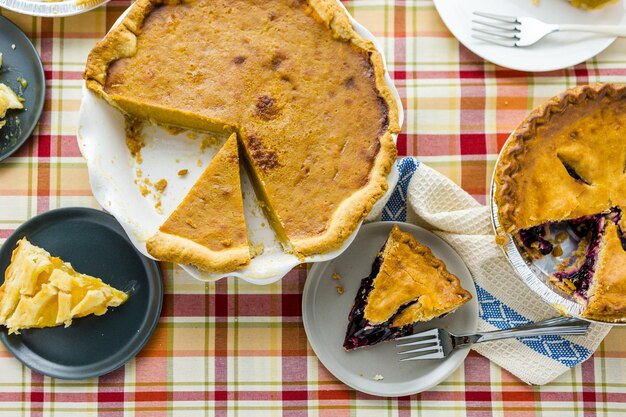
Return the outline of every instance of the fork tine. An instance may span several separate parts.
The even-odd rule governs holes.
[[[426,359],[439,359],[444,357],[443,352],[444,351],[438,350],[432,350],[421,353],[418,353],[412,356],[408,357],[404,357],[400,358],[400,361],[421,360]]]
[[[474,27],[473,26],[472,31],[473,31],[503,39],[518,39],[515,32],[498,32],[486,30]]]
[[[432,344],[436,345],[438,341],[438,340],[437,336],[433,336],[429,337],[419,338],[419,339],[404,343],[397,343],[396,346],[399,347],[415,346],[420,345]]]
[[[501,46],[510,47],[516,47],[517,45],[515,40],[511,39],[512,40],[507,40],[491,38],[489,37],[480,35],[474,32],[471,36],[476,39],[478,39],[489,43],[496,44]]]
[[[474,11],[473,14],[482,17],[508,23],[518,23],[517,18],[512,16],[508,16],[502,15],[483,12]]]
[[[408,350],[397,352],[398,355],[402,355],[409,354],[424,352],[437,351],[441,350],[441,347],[437,341],[434,342],[426,343],[421,344],[417,342],[414,344],[419,345],[420,345],[420,347]]]
[[[398,338],[395,342],[411,342],[418,341],[437,340],[439,332],[437,328],[429,330]],[[397,343],[397,346],[400,347],[406,345],[406,344]]]
[[[474,19],[472,19],[472,22],[477,24],[486,26],[490,28],[497,29],[503,31],[516,31],[517,29],[518,24],[513,23],[495,22],[488,22],[480,20]]]

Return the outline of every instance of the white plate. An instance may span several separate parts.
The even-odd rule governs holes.
[[[124,118],[121,113],[93,94],[83,83],[83,96],[79,117],[79,128],[77,134],[80,150],[87,161],[92,191],[97,201],[119,221],[137,249],[145,255],[152,258],[147,252],[145,243],[183,199],[186,194],[220,148],[218,143],[199,154],[200,139],[190,140],[185,132],[174,135],[156,126],[148,126],[142,131],[147,145],[140,151],[144,162],[138,165],[127,149]],[[252,185],[246,174],[242,171],[242,188],[244,196],[244,206],[249,239],[254,244],[263,244],[264,252],[254,258],[248,266],[232,273],[211,273],[203,272],[191,266],[183,265],[184,269],[199,280],[212,281],[228,276],[236,276],[256,284],[267,284],[277,281],[294,267],[302,262],[296,256],[284,253],[280,244],[258,205]],[[147,177],[153,183],[163,178],[168,181],[168,185],[161,197],[162,214],[155,209],[156,200],[150,196],[144,197],[135,181],[137,167],[142,171],[142,180]],[[327,253],[304,258],[304,262],[320,262],[332,259],[345,250],[354,238],[356,232],[344,242],[340,249]],[[379,202],[379,206],[387,200],[398,180],[397,168],[395,163],[388,178],[389,190]],[[399,110],[400,126],[403,121],[402,103],[390,77],[386,74],[386,81],[396,100]],[[373,35],[352,19],[355,30],[363,37],[371,40],[380,48]],[[189,173],[183,179],[176,174],[180,169],[188,169]],[[120,22],[127,10],[116,23]]]
[[[547,71],[560,69],[572,66],[590,59],[608,47],[616,38],[611,36],[570,32],[551,34],[536,44],[525,48],[509,48],[491,44],[471,37],[471,23],[473,10],[513,16],[528,16],[540,19],[548,23],[605,24],[626,24],[625,1],[594,11],[586,11],[575,8],[569,4],[567,0],[541,0],[537,6],[530,0],[434,0],[434,4],[447,27],[462,44],[479,56],[500,66],[523,71]]]
[[[0,0],[0,7],[20,13],[34,16],[51,17],[56,17],[69,16],[83,13],[105,4],[109,0],[86,0],[82,1],[72,0],[62,0],[58,1],[50,0]]]
[[[347,352],[342,347],[348,323],[347,319],[362,279],[370,274],[372,263],[394,224],[398,224],[402,230],[412,233],[420,242],[428,246],[438,258],[442,259],[450,271],[459,277],[462,286],[472,294],[473,299],[453,313],[443,318],[416,325],[417,332],[440,326],[454,332],[476,332],[479,312],[478,301],[471,274],[458,254],[443,240],[427,230],[407,223],[379,222],[363,225],[354,242],[343,254],[331,261],[314,265],[307,278],[304,289],[302,305],[304,326],[309,342],[319,359],[332,374],[344,383],[359,391],[380,396],[399,396],[410,395],[430,389],[444,380],[462,364],[470,349],[460,349],[444,359],[399,362],[394,341]],[[343,285],[345,292],[340,295],[335,288],[337,284]],[[334,271],[341,276],[340,280],[331,279]],[[374,380],[375,375],[383,376],[383,380]]]

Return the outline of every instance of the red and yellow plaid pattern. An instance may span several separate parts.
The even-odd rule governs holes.
[[[179,269],[164,265],[165,301],[159,326],[146,348],[123,368],[103,377],[85,381],[54,380],[31,372],[4,350],[0,350],[0,416],[306,416],[376,416],[626,416],[626,329],[613,329],[594,357],[546,386],[532,388],[473,352],[462,367],[434,390],[410,397],[383,399],[355,392],[334,379],[319,362],[308,345],[302,324],[300,301],[307,270],[297,268],[279,283],[260,287],[230,279],[209,285],[194,280]],[[400,155],[413,155],[453,179],[481,202],[485,201],[497,153],[513,128],[541,101],[573,85],[602,81],[626,82],[626,40],[619,40],[595,59],[570,69],[536,74],[512,71],[489,64],[460,45],[445,28],[430,0],[356,0],[345,3],[354,17],[380,39],[391,73],[404,103],[406,123],[398,142]],[[27,33],[41,53],[47,80],[47,97],[41,123],[32,138],[12,157],[0,163],[0,240],[9,236],[18,225],[37,214],[57,207],[76,206],[99,207],[91,194],[86,167],[75,140],[81,96],[81,75],[87,54],[128,5],[128,1],[114,0],[104,7],[82,15],[56,19],[43,19],[1,11]]]

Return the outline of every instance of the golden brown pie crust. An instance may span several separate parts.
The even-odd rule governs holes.
[[[276,45],[254,46],[254,38],[242,39],[273,58],[264,65],[274,71],[267,83],[293,83],[295,88],[293,93],[271,91],[261,94],[255,90],[255,99],[245,108],[237,108],[228,114],[220,112],[238,100],[233,96],[213,114],[203,110],[193,111],[158,104],[157,98],[168,95],[136,83],[132,94],[123,93],[116,81],[125,79],[115,74],[142,74],[138,71],[123,72],[126,66],[133,65],[128,58],[141,55],[142,29],[144,24],[159,27],[181,16],[175,25],[184,25],[194,13],[194,7],[201,8],[211,3],[201,0],[187,2],[152,0],[138,0],[127,15],[90,53],[84,75],[88,88],[125,113],[162,124],[202,130],[237,131],[259,196],[263,198],[270,222],[289,250],[304,256],[331,250],[340,246],[355,229],[387,189],[386,178],[396,157],[396,149],[391,135],[400,131],[396,102],[385,81],[382,58],[372,43],[355,32],[347,15],[336,0],[280,1],[266,3],[272,7],[283,7],[287,10],[302,9],[310,21],[308,26],[298,27],[294,37],[311,27],[319,31],[318,25],[333,35],[319,40],[342,53],[311,67],[322,68],[330,74],[342,74],[341,62],[348,66],[362,61],[367,63],[363,74],[343,80],[340,92],[320,91],[319,97],[311,94],[321,106],[315,117],[306,114],[308,107],[292,107],[287,97],[297,97],[299,88],[306,89],[311,82],[321,82],[327,74],[310,74],[295,67]],[[259,64],[257,54],[236,56],[226,61],[235,70],[246,65]],[[352,115],[347,104],[359,102],[364,115]],[[152,14],[161,7],[180,7],[170,15]],[[243,92],[247,94],[254,84],[244,77],[241,81]],[[248,24],[247,18],[234,16],[231,24]],[[323,126],[336,126],[341,134],[338,138]],[[168,72],[168,67],[145,68],[145,71]],[[193,74],[180,82],[193,84],[198,81]],[[257,25],[275,17],[270,14],[259,17]],[[346,103],[342,106],[334,104],[338,97]],[[332,112],[346,113],[345,117],[335,117]],[[303,77],[299,85],[294,74]],[[328,108],[322,107],[325,102],[334,103]],[[349,139],[342,138],[343,132],[348,132]],[[268,76],[264,70],[257,77]],[[325,135],[316,137],[317,129]],[[376,108],[384,110],[376,116]],[[113,76],[113,84],[106,82]],[[183,70],[175,67],[172,72]],[[236,33],[244,33],[238,27]]]
[[[146,245],[149,253],[158,259],[183,264],[191,264],[205,271],[230,272],[249,264],[250,258],[239,173],[239,161],[236,134],[232,134],[176,209],[160,227],[158,232],[148,240]]]
[[[626,317],[626,251],[623,249],[616,224],[607,220],[606,227],[599,253],[592,284],[587,293],[588,301],[582,313],[583,317],[609,322],[624,321]]]
[[[626,207],[626,98],[626,86],[614,84],[598,84],[572,88],[546,102],[531,112],[512,134],[501,153],[495,173],[496,192],[494,197],[498,208],[498,218],[504,231],[508,233],[552,221],[566,220],[599,213],[615,206]],[[577,180],[568,171],[568,167],[581,177]]]
[[[458,278],[447,270],[446,265],[434,255],[428,247],[419,243],[412,234],[401,231],[398,226],[394,225],[387,241],[383,254],[383,262],[373,284],[374,288],[369,295],[364,317],[373,324],[385,323],[402,307],[411,302],[418,301],[403,310],[393,318],[392,326],[399,327],[419,321],[427,321],[454,310],[471,299],[471,294],[462,287]]]

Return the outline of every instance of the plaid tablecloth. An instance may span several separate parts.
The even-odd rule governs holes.
[[[617,416],[626,416],[626,329],[613,329],[594,357],[545,387],[528,386],[475,353],[469,356],[462,367],[434,390],[410,397],[383,399],[355,392],[334,379],[319,362],[307,343],[302,323],[300,302],[307,269],[296,269],[280,282],[269,286],[255,286],[231,279],[208,285],[194,280],[179,269],[164,265],[165,299],[160,324],[146,348],[123,368],[100,378],[84,381],[54,380],[32,372],[0,348],[0,416],[307,416]],[[400,155],[415,155],[453,180],[484,203],[497,153],[514,126],[539,102],[573,85],[599,81],[626,81],[626,40],[619,40],[596,58],[573,68],[548,73],[530,74],[496,67],[468,51],[455,40],[440,20],[430,0],[358,0],[345,3],[352,14],[381,40],[390,70],[406,109],[405,126],[398,142]],[[75,140],[81,94],[81,74],[88,51],[127,7],[128,1],[115,0],[94,11],[70,18],[42,19],[1,11],[27,33],[41,53],[47,81],[47,99],[39,128],[18,153],[0,164],[0,239],[7,238],[18,225],[37,214],[57,207],[76,206],[99,207],[91,194],[86,167]]]

